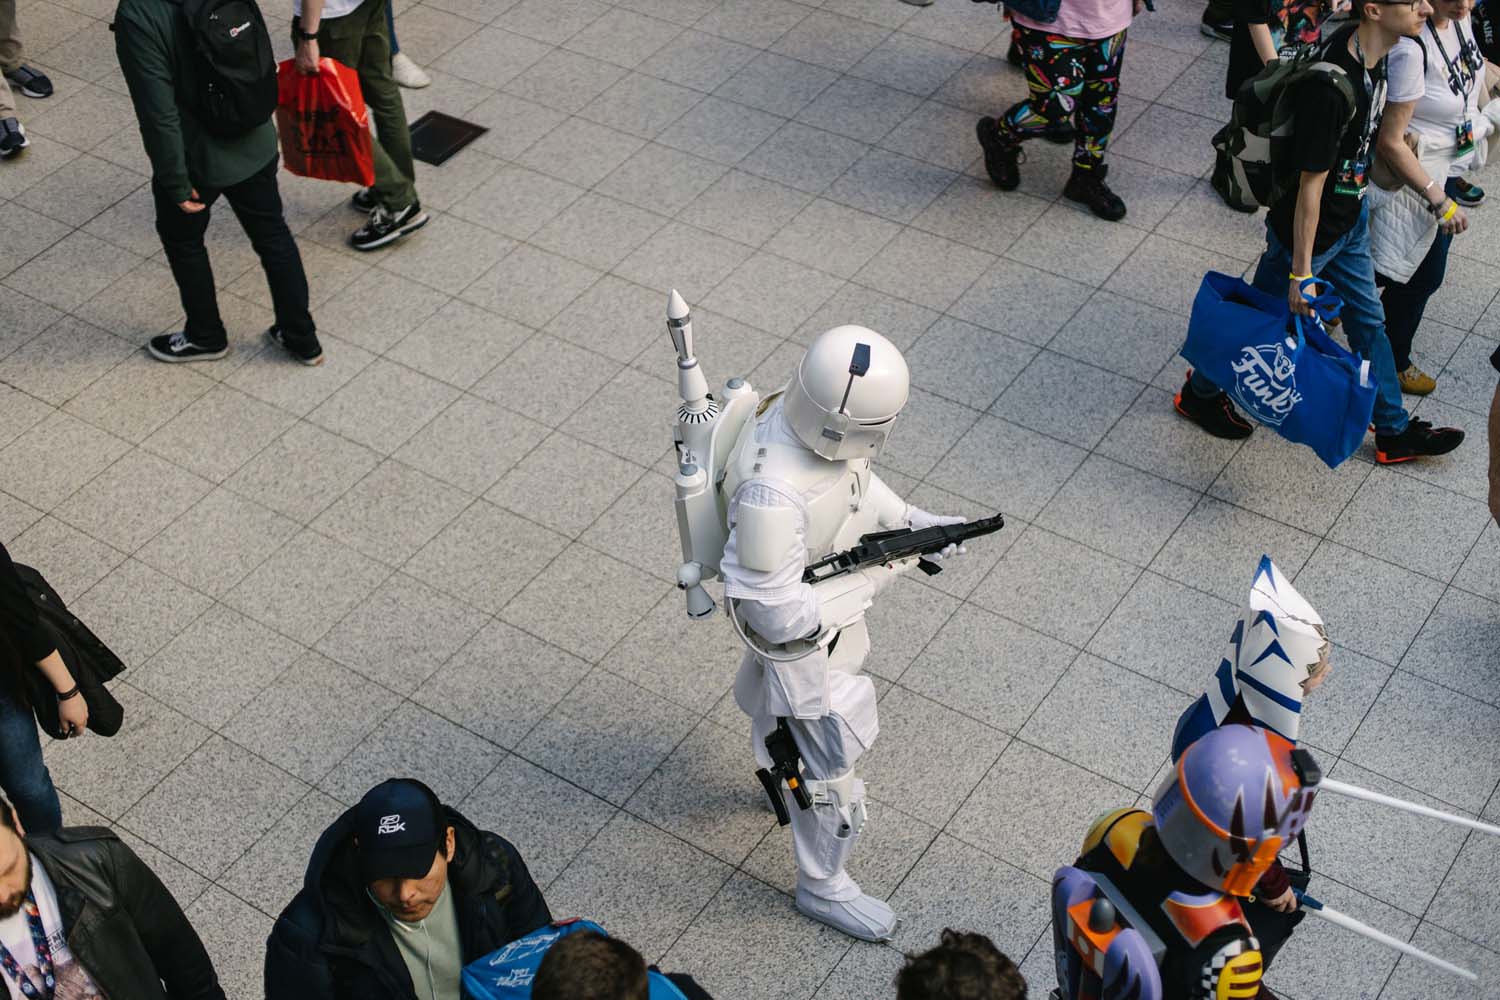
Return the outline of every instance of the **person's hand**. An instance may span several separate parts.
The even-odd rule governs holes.
[[[206,206],[199,200],[201,196],[196,188],[192,188],[189,199],[178,204],[178,206],[183,213],[192,214],[203,211]]]
[[[81,692],[67,699],[59,702],[59,721],[66,738],[83,735],[86,729],[89,716],[87,703]]]
[[[296,47],[294,62],[297,70],[304,75],[313,76],[317,75],[319,71],[320,52],[318,43],[316,39],[305,39],[299,41]]]
[[[1280,895],[1273,899],[1263,899],[1265,904],[1277,912],[1286,913],[1291,912],[1299,907],[1298,901],[1293,890],[1289,888]]]
[[[1465,232],[1468,227],[1468,220],[1466,212],[1462,207],[1455,204],[1456,211],[1450,219],[1439,222],[1439,227],[1446,235],[1455,235]]]
[[[907,520],[912,529],[917,530],[938,526],[960,524],[965,523],[966,519],[961,516],[938,515],[913,506],[907,510]],[[943,549],[926,557],[937,563],[954,556],[966,554],[967,550],[965,546],[957,544],[950,544]]]
[[[1292,314],[1308,318],[1314,318],[1314,309],[1304,296],[1303,290],[1299,281],[1295,279],[1289,279],[1288,298],[1288,304]],[[1306,295],[1317,295],[1317,284],[1308,285]]]

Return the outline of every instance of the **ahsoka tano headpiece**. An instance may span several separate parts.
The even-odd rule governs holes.
[[[1218,724],[1222,724],[1237,698],[1242,698],[1253,723],[1297,742],[1304,682],[1321,659],[1327,639],[1322,618],[1295,589],[1268,556],[1263,556],[1256,572],[1246,608],[1235,625],[1228,648],[1205,695]]]

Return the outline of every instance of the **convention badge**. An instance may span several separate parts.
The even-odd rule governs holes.
[[[1475,147],[1475,141],[1472,120],[1467,119],[1455,127],[1455,132],[1457,147],[1457,155],[1461,156],[1472,152]]]
[[[1346,159],[1336,177],[1334,190],[1335,194],[1363,198],[1367,182],[1367,161],[1363,158],[1358,159]]]

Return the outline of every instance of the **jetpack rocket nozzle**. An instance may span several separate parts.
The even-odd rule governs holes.
[[[668,331],[679,358],[679,363],[685,366],[694,360],[691,315],[686,303],[675,288],[670,291],[667,318]]]

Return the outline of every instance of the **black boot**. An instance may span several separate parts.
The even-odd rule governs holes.
[[[1020,143],[1000,130],[996,118],[984,117],[977,122],[976,132],[983,151],[987,173],[996,186],[1003,190],[1014,190],[1019,184],[1019,164],[1022,158]]]
[[[1190,420],[1214,437],[1229,440],[1241,440],[1250,436],[1255,428],[1239,414],[1225,393],[1221,391],[1210,397],[1199,397],[1191,388],[1191,370],[1187,380],[1174,398],[1174,407],[1178,413]]]
[[[1091,170],[1082,170],[1074,166],[1063,192],[1064,197],[1087,206],[1097,216],[1108,221],[1118,221],[1126,215],[1127,210],[1125,204],[1106,184],[1108,167],[1102,164]]]

